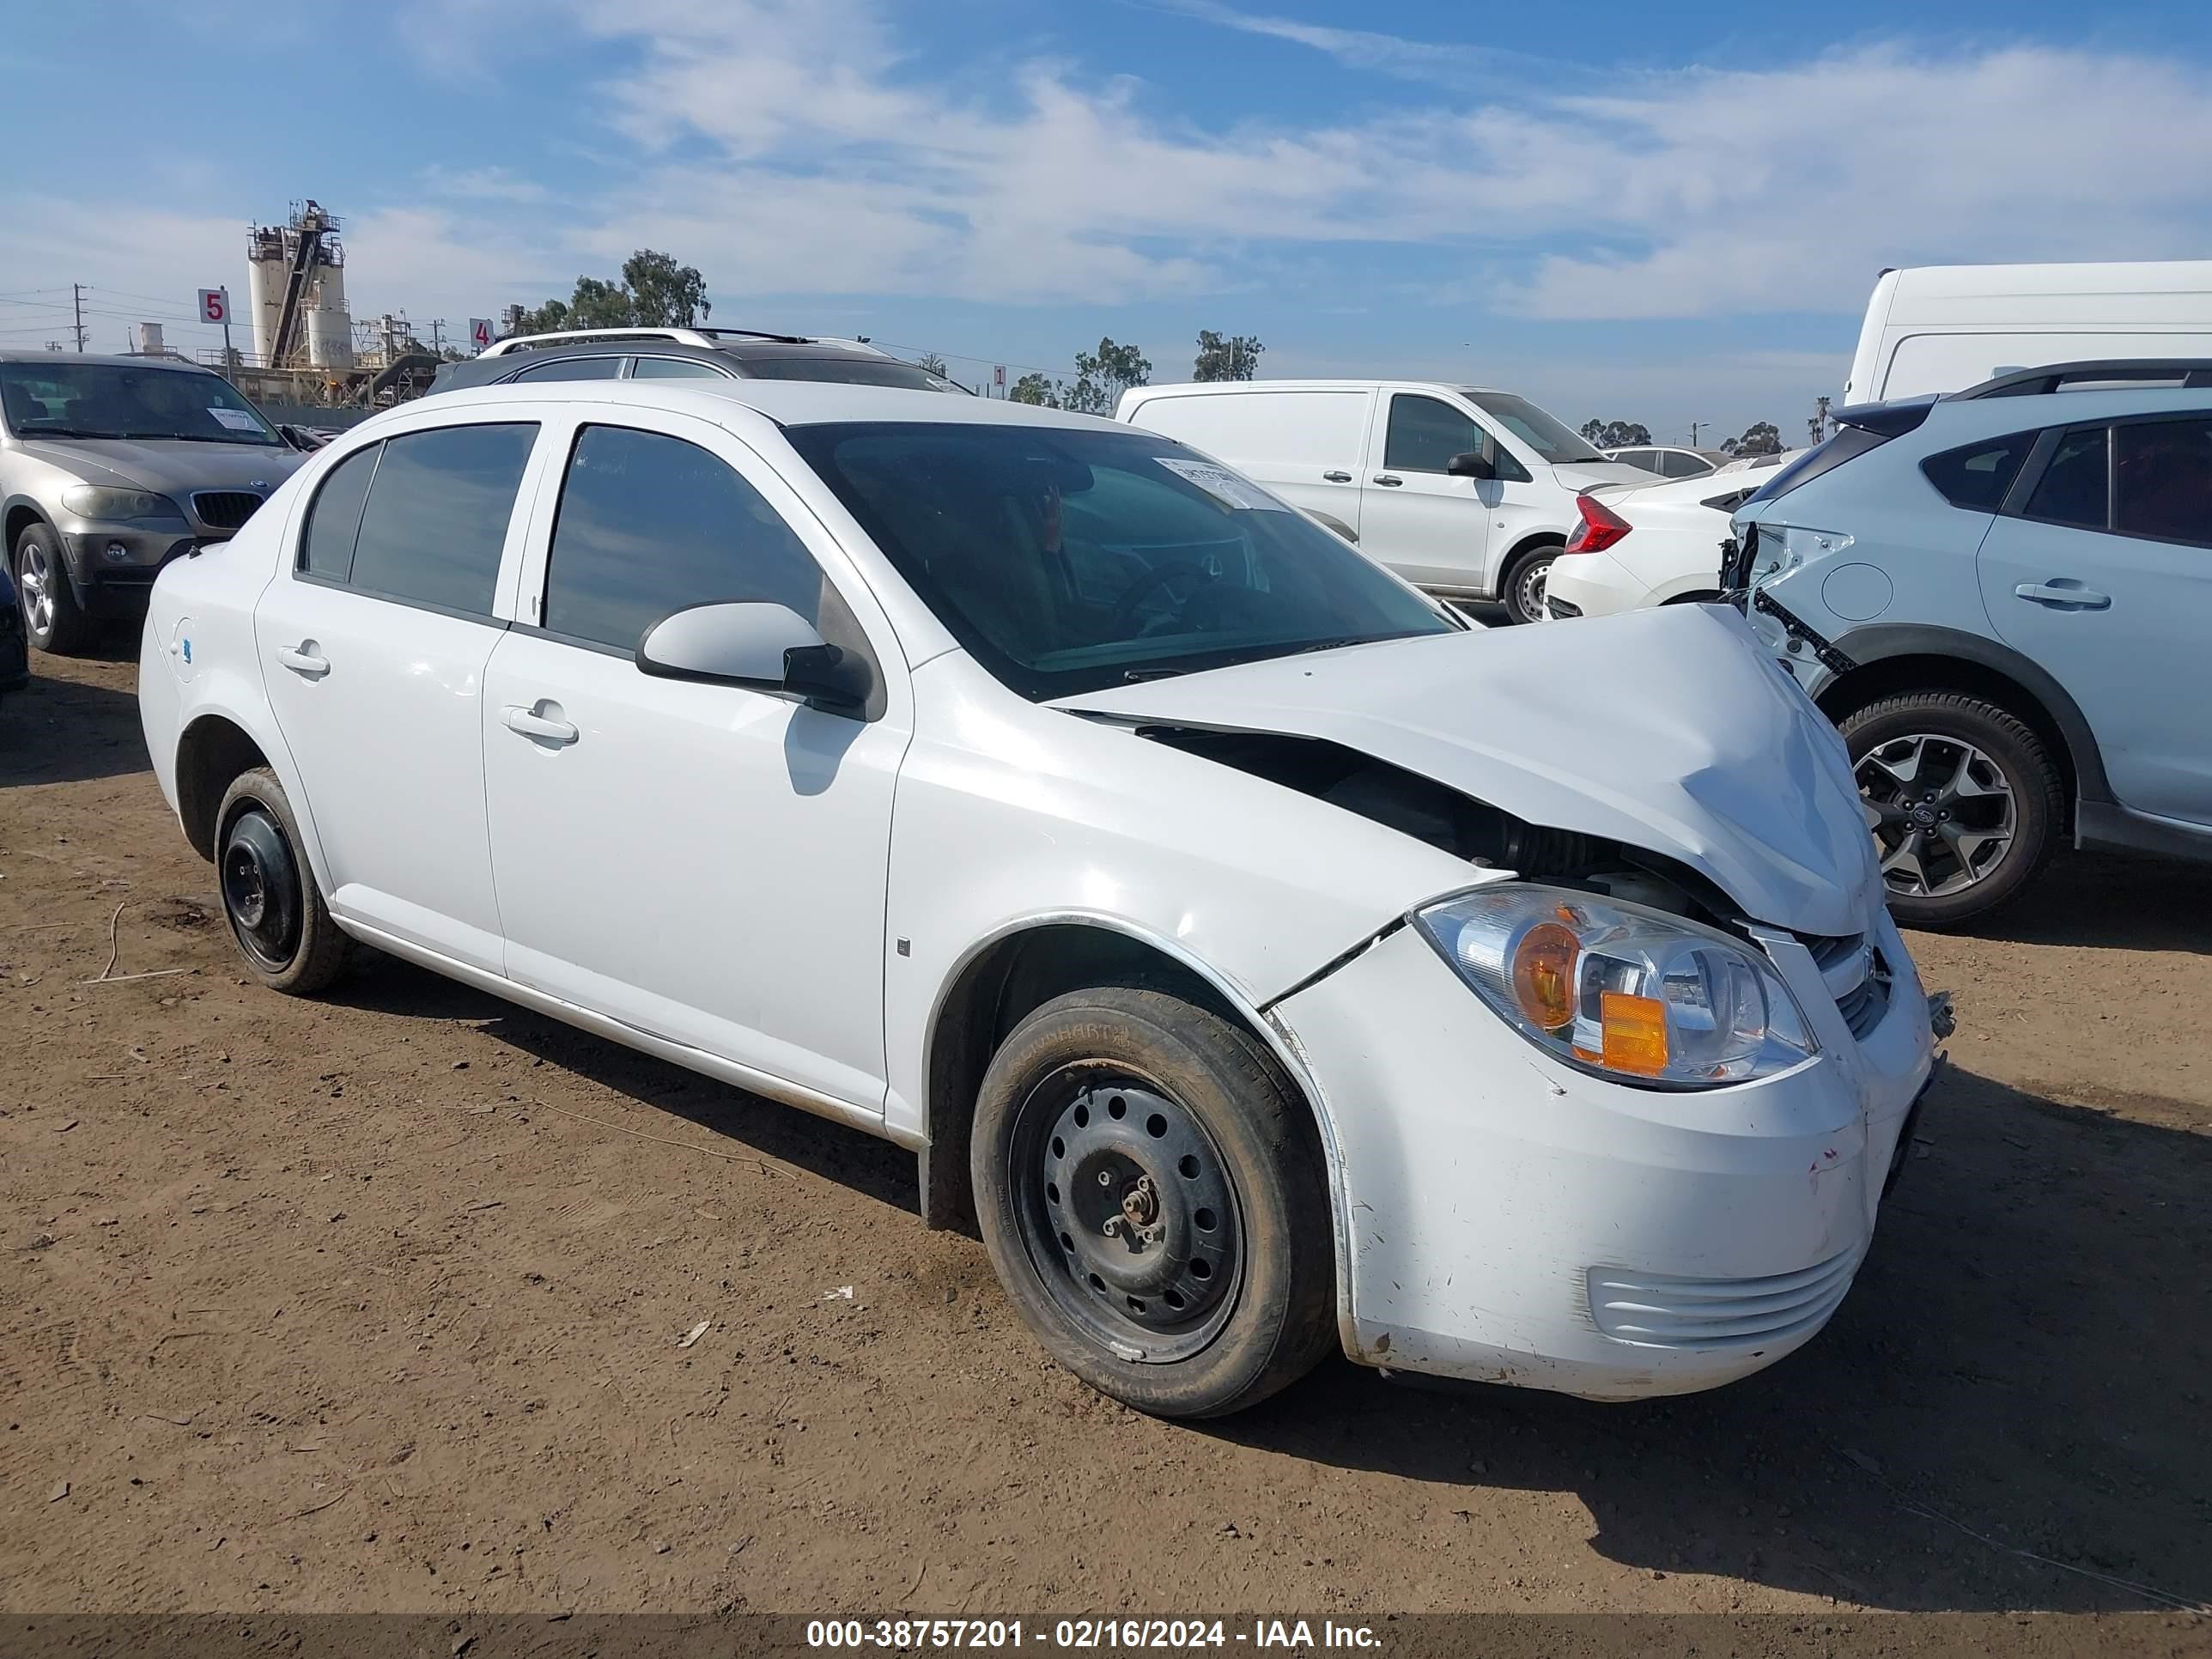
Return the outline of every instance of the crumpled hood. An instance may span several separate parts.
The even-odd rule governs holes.
[[[1678,605],[1565,623],[1426,636],[1229,667],[1060,699],[1054,707],[1163,723],[1307,737],[1334,742],[1423,775],[1539,825],[1599,836],[1681,861],[1713,881],[1754,920],[1811,934],[1843,935],[1863,930],[1880,878],[1845,749],[1833,728],[1769,659],[1740,615],[1721,607]]]
[[[280,446],[150,440],[33,440],[23,441],[22,452],[71,472],[86,483],[103,486],[136,488],[180,498],[196,490],[253,489],[265,496],[283,483],[305,459],[299,452]]]

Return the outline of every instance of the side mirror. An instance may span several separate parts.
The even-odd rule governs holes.
[[[1485,480],[1493,479],[1497,476],[1494,464],[1480,452],[1466,452],[1453,455],[1448,461],[1446,471],[1449,476]]]
[[[856,712],[866,701],[871,675],[867,664],[823,641],[817,631],[788,607],[771,602],[715,602],[690,606],[670,614],[646,630],[635,655],[639,669],[648,676],[739,685],[759,690],[786,693],[831,711]]]

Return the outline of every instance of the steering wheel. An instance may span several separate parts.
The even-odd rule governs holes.
[[[1208,573],[1194,561],[1172,558],[1160,562],[1133,580],[1115,603],[1112,615],[1112,623],[1118,629],[1133,621],[1139,604],[1154,590],[1177,575],[1186,574],[1197,578],[1201,585],[1210,579]]]

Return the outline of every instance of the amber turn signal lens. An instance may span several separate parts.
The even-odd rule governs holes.
[[[1515,947],[1511,965],[1511,984],[1519,1007],[1538,1028],[1550,1032],[1571,1024],[1574,1012],[1574,968],[1580,947],[1576,933],[1559,922],[1545,921],[1530,927]]]
[[[1607,991],[1601,995],[1601,1018],[1603,1064],[1610,1068],[1638,1075],[1657,1076],[1665,1071],[1669,1055],[1664,1006],[1656,999]]]

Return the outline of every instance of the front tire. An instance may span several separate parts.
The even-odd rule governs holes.
[[[1997,704],[1960,693],[1928,691],[1886,698],[1854,713],[1841,723],[1879,854],[1892,915],[1904,925],[1939,930],[1983,918],[2016,898],[2048,862],[2062,834],[2064,810],[2063,779],[2042,741],[2028,726]]]
[[[1502,602],[1511,623],[1526,623],[1548,620],[1544,604],[1549,568],[1563,550],[1559,544],[1543,544],[1522,551],[1508,567],[1502,581]]]
[[[222,908],[247,969],[263,985],[288,994],[307,996],[320,992],[338,979],[349,963],[349,941],[331,919],[303,854],[297,821],[281,783],[269,768],[250,769],[232,782],[218,809],[216,860]]]
[[[55,532],[40,524],[27,527],[18,538],[14,553],[14,576],[27,635],[32,646],[50,654],[68,655],[80,652],[90,634],[89,622],[77,603]]]
[[[1259,1042],[1218,1015],[1158,990],[1104,987],[1048,1001],[1021,1022],[993,1058],[978,1097],[970,1167],[982,1237],[1000,1283],[1042,1346],[1087,1384],[1142,1412],[1171,1418],[1215,1418],[1250,1407],[1305,1375],[1334,1340],[1333,1228],[1319,1146],[1304,1106]]]

